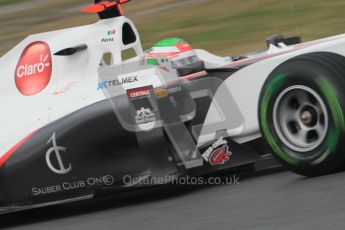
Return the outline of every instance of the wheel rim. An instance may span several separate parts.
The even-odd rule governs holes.
[[[320,146],[326,137],[329,128],[328,113],[327,108],[324,102],[317,92],[310,88],[305,86],[298,85],[296,86],[292,86],[284,90],[278,97],[274,105],[273,116],[274,128],[279,138],[286,146],[294,151],[303,153],[311,151]]]

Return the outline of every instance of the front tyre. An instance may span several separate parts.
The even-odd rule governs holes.
[[[277,67],[268,78],[265,83],[260,97],[259,112],[260,125],[263,136],[272,153],[283,166],[296,173],[307,176],[318,176],[331,173],[341,168],[345,160],[345,145],[341,143],[345,136],[345,117],[344,113],[345,109],[345,58],[336,54],[326,53],[313,53],[300,56],[292,59]]]

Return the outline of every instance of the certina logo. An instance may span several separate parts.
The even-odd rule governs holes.
[[[51,78],[52,70],[52,58],[50,50],[48,45],[44,42],[34,42],[29,45],[25,48],[17,65],[15,72],[15,82],[18,89],[23,95],[27,96],[31,96],[36,94],[42,91],[48,84]]]
[[[150,88],[139,88],[141,89],[136,89],[130,90],[127,92],[128,96],[130,99],[134,99],[148,96],[150,95]]]
[[[59,174],[61,175],[69,173],[72,169],[72,165],[71,164],[66,168],[64,164],[62,159],[61,152],[66,152],[67,150],[67,148],[63,147],[57,145],[56,137],[56,133],[55,132],[47,143],[52,143],[53,146],[46,152],[46,161],[48,166],[50,170],[57,174]],[[55,156],[58,165],[54,166],[52,163],[52,156]]]
[[[97,91],[104,89],[110,88],[115,86],[128,84],[132,83],[137,82],[139,81],[137,76],[130,76],[132,77],[128,77],[117,80],[119,79],[117,79],[109,81],[105,81],[98,83],[98,86]]]
[[[228,142],[222,137],[221,137],[209,148],[206,151],[202,156],[203,158],[213,166],[216,166],[221,165],[230,160],[230,157],[232,154],[229,150]]]

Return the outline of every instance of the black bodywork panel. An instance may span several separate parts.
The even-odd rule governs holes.
[[[197,149],[202,154],[212,147],[216,151],[218,147],[214,145],[219,138],[223,138],[223,147],[228,147],[229,159],[215,166],[204,160],[202,166],[189,169],[185,168],[179,155],[176,151],[165,128],[157,128],[148,132],[131,132],[123,128],[116,116],[109,100],[104,100],[75,112],[40,129],[22,145],[14,153],[0,170],[0,195],[2,206],[20,206],[35,205],[55,201],[72,199],[79,197],[98,194],[105,190],[112,191],[140,188],[136,185],[126,186],[123,179],[125,176],[134,177],[148,176],[157,177],[169,175],[178,177],[187,175],[200,176],[244,165],[255,163],[259,158],[258,154],[250,147],[236,143],[230,137],[219,137]],[[196,114],[192,120],[182,123],[169,126],[171,133],[177,130],[183,129],[188,138],[180,138],[182,146],[185,139],[193,140],[196,147],[197,139],[191,127],[203,124],[212,100],[208,98],[199,98],[194,101],[196,105]],[[211,70],[206,77],[224,80],[237,70],[233,69],[231,71]],[[52,168],[58,171],[53,172]],[[190,84],[193,85],[193,79]]]

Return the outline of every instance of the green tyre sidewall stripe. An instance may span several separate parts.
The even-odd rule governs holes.
[[[316,82],[323,94],[330,109],[335,127],[337,129],[334,129],[330,130],[330,134],[327,140],[327,144],[328,150],[331,153],[335,151],[338,145],[340,134],[341,133],[345,132],[345,119],[344,115],[343,110],[339,102],[338,97],[334,88],[326,79],[325,77],[321,76],[316,80]]]
[[[299,163],[298,159],[294,158],[288,154],[286,154],[284,150],[280,147],[278,143],[276,143],[275,139],[271,133],[268,124],[267,118],[268,118],[267,114],[270,100],[271,99],[271,95],[275,94],[278,89],[284,84],[286,77],[290,74],[288,73],[282,73],[274,78],[271,82],[267,87],[266,91],[264,94],[263,101],[261,107],[261,123],[263,135],[265,136],[266,140],[274,152],[281,158],[285,161],[289,163],[289,164],[296,165]]]

